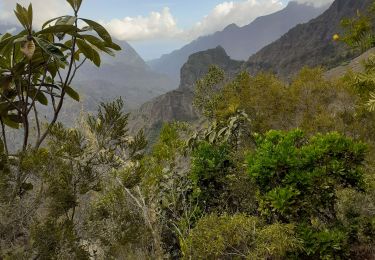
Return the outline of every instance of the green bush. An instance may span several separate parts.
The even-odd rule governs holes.
[[[251,217],[241,214],[237,214],[232,216],[225,215],[223,216],[209,215],[199,220],[196,226],[191,232],[182,247],[183,255],[185,259],[272,259],[285,257],[288,252],[300,250],[300,242],[296,237],[294,230],[294,226],[290,224],[280,224],[266,225],[256,217]]]

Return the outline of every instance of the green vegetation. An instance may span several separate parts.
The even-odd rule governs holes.
[[[350,73],[340,80],[332,81],[325,79],[321,68],[305,68],[288,84],[273,75],[265,73],[252,76],[245,71],[230,79],[217,67],[211,67],[207,75],[197,82],[194,105],[203,113],[203,123],[198,127],[178,122],[164,125],[156,142],[150,148],[142,131],[131,134],[128,129],[129,114],[123,113],[124,103],[121,99],[99,105],[97,113],[82,115],[74,128],[67,128],[57,121],[66,94],[79,101],[79,96],[71,86],[76,71],[87,59],[100,66],[99,50],[110,53],[117,48],[104,28],[93,21],[82,19],[89,27],[78,28],[78,14],[81,0],[68,0],[74,11],[74,16],[66,16],[48,22],[41,32],[32,30],[32,6],[27,9],[17,5],[16,14],[25,30],[15,36],[5,35],[0,39],[0,115],[2,130],[0,141],[0,259],[372,259],[375,249],[375,164],[375,115],[366,104],[373,88],[371,59],[362,73]],[[20,126],[24,139],[20,147],[10,147],[7,136]],[[44,123],[38,119],[41,104],[52,110],[52,121]],[[68,70],[65,80],[60,72]],[[372,80],[359,81],[364,76]],[[366,25],[359,30],[373,27]]]

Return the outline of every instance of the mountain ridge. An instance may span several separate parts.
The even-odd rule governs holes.
[[[292,1],[283,9],[272,14],[259,17],[247,25],[240,27],[234,24],[230,24],[222,30],[206,36],[202,36],[179,49],[164,55],[161,58],[147,62],[151,68],[175,78],[179,76],[179,71],[182,66],[188,59],[191,54],[213,48],[219,45],[221,45],[232,59],[241,60],[246,60],[254,53],[263,47],[277,39],[297,24],[306,22],[322,13],[328,6],[317,8],[308,4],[302,4]]]

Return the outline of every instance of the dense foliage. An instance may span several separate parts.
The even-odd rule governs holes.
[[[75,127],[67,128],[56,120],[66,95],[78,100],[78,95],[71,86],[80,57],[100,65],[99,50],[111,53],[116,47],[103,27],[93,21],[82,19],[89,27],[79,28],[77,21],[81,0],[68,0],[75,14],[50,21],[40,33],[32,29],[32,8],[16,7],[16,14],[25,30],[16,36],[4,35],[0,40],[0,89],[0,122],[3,128],[0,143],[0,259],[372,259],[375,254],[375,177],[374,173],[375,117],[366,104],[373,89],[371,58],[362,73],[351,73],[338,80],[327,80],[321,68],[304,68],[289,84],[268,73],[253,76],[244,71],[230,79],[217,67],[211,67],[207,75],[196,83],[194,104],[202,113],[202,120],[195,125],[177,122],[164,125],[156,144],[148,145],[143,132],[130,133],[128,129],[129,114],[125,113],[122,99],[100,104],[96,114],[84,114],[78,119]],[[13,127],[21,127],[25,136],[20,147],[7,141]],[[39,106],[36,101],[52,110],[52,121],[45,123],[37,119]],[[361,32],[372,29],[360,18]],[[68,69],[67,79],[58,79],[63,68]],[[30,123],[35,124],[36,132],[28,132]],[[39,56],[48,57],[36,64]],[[11,56],[15,56],[11,63],[6,63]],[[347,26],[356,24],[354,19]],[[71,38],[64,43],[63,37]]]

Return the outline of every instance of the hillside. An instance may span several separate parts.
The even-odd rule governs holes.
[[[330,7],[330,8],[321,15],[308,23],[299,25],[292,29],[278,40],[265,47],[254,55],[249,58],[246,65],[246,69],[253,74],[264,70],[273,72],[285,78],[289,78],[303,66],[309,66],[313,67],[322,65],[331,68],[337,66],[343,61],[349,59],[355,55],[346,49],[344,45],[335,44],[332,40],[332,36],[336,33],[340,33],[342,30],[340,23],[343,18],[352,17],[356,14],[357,10],[363,10],[373,1],[369,0],[336,0]]]
[[[112,99],[118,96],[122,96],[126,101],[127,108],[132,109],[136,108],[153,98],[163,94],[175,88],[177,83],[167,76],[152,70],[148,67],[144,61],[132,47],[127,42],[121,42],[122,50],[114,57],[104,56],[102,65],[99,69],[93,65],[84,65],[77,75],[75,82],[80,88],[81,93],[95,103],[91,102],[87,103],[89,109],[97,104],[97,101]]]
[[[285,78],[292,75],[300,70],[304,66],[315,66],[324,65],[333,67],[343,61],[351,60],[355,55],[348,50],[345,46],[339,46],[332,42],[331,38],[333,34],[340,31],[340,20],[345,17],[350,17],[358,11],[363,9],[372,1],[368,0],[363,1],[347,0],[336,0],[329,9],[320,16],[306,24],[298,25],[278,40],[263,49],[252,57],[246,62],[234,61],[227,55],[222,47],[196,53],[190,56],[188,62],[183,65],[180,76],[181,80],[179,89],[156,98],[145,104],[133,115],[132,124],[137,129],[144,127],[147,129],[152,129],[160,125],[164,122],[197,118],[197,114],[192,107],[192,101],[193,97],[192,90],[195,81],[204,75],[210,65],[214,64],[218,65],[225,70],[227,74],[232,75],[241,70],[247,70],[252,74],[262,71],[272,71]]]
[[[242,27],[232,24],[228,26],[223,30],[210,35],[201,37],[181,48],[169,54],[164,55],[159,59],[148,62],[153,69],[166,74],[173,78],[178,78],[181,67],[188,59],[191,54],[208,49],[214,48],[219,45],[223,47],[231,58],[239,60],[246,60],[257,51],[268,44],[276,40],[290,29],[298,24],[306,22],[322,13],[328,6],[316,8],[311,5],[301,4],[294,2],[290,2],[287,7],[282,10],[275,13],[257,18],[250,24]]]

